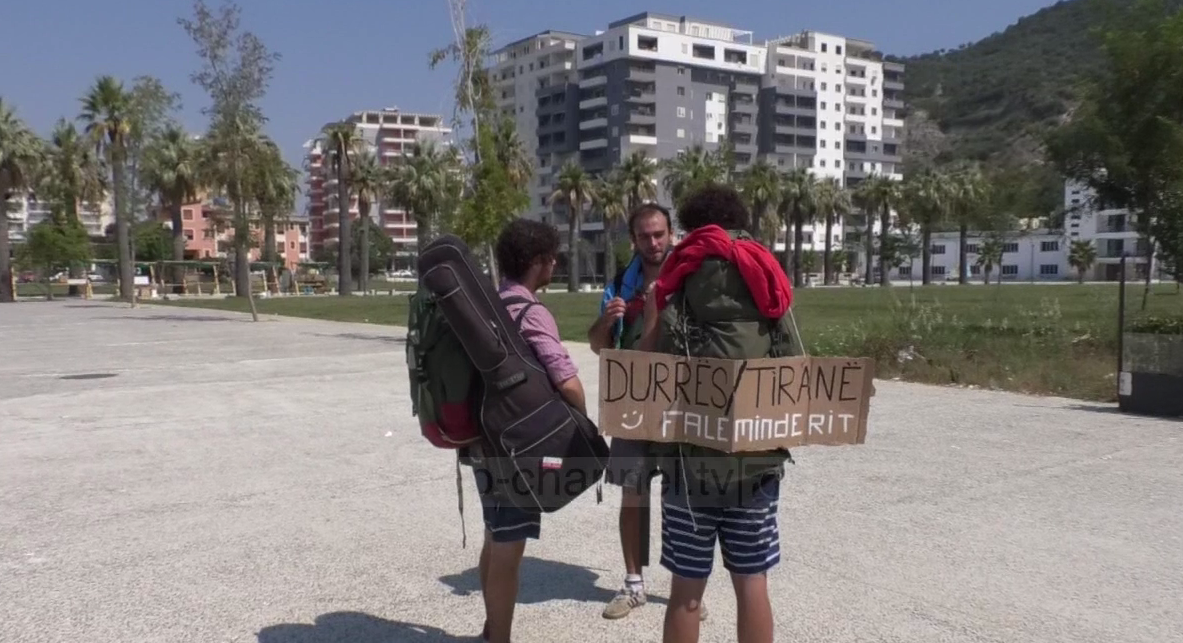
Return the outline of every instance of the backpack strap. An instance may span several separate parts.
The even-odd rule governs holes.
[[[502,300],[505,305],[523,304],[514,317],[515,325],[520,334],[522,328],[522,323],[526,313],[530,308],[541,303],[518,295],[506,297]]]

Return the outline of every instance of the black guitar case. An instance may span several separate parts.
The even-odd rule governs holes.
[[[610,448],[593,422],[561,397],[515,323],[489,277],[478,267],[467,245],[455,235],[443,235],[425,247],[418,258],[419,285],[432,296],[482,379],[479,417],[485,440],[475,445],[470,454],[481,490],[526,510],[550,513],[561,509],[599,481],[605,469]]]

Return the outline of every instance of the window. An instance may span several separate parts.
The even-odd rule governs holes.
[[[1053,264],[1044,264],[1040,266],[1040,275],[1047,276],[1053,276],[1059,274],[1058,270],[1060,266]]]
[[[680,75],[685,75],[686,71],[686,67],[678,67],[677,72]]]
[[[822,83],[821,84],[821,89],[822,91],[826,91],[828,86],[828,84],[824,82]]]
[[[677,95],[680,96],[685,96],[685,87],[683,86],[678,86],[677,89]]]
[[[684,106],[678,106],[677,109],[677,117],[682,118],[686,117],[686,110]]]
[[[1003,244],[1003,253],[1018,253],[1018,244],[1014,242]]]
[[[1059,246],[1058,241],[1043,241],[1040,248],[1041,252],[1056,252],[1059,250]]]
[[[842,47],[843,46],[839,45],[837,47],[836,45],[835,53],[841,55],[842,53]]]
[[[617,126],[613,126],[611,129],[611,136],[615,137],[620,135],[619,134],[619,130]]]
[[[824,53],[825,52],[827,52],[827,44],[825,43],[821,43],[820,47],[820,51]]]
[[[826,102],[822,101],[820,104],[821,109],[826,109],[827,105]],[[824,125],[823,126],[824,128]]]
[[[610,108],[610,112],[612,116],[618,115],[619,111],[619,105],[617,104],[613,104]]]
[[[841,103],[837,103],[834,105],[835,111],[841,111],[842,105],[841,107]]]
[[[912,266],[900,266],[897,270],[899,276],[904,277],[910,277],[912,272]]]
[[[946,253],[946,246],[942,244],[940,245],[934,244],[931,249],[931,254],[936,255],[942,255]]]
[[[946,270],[945,266],[932,266],[931,270],[933,276],[943,276],[946,274]]]
[[[681,128],[676,129],[676,134],[677,138],[684,138],[685,136],[685,130]]]
[[[966,249],[967,254],[979,254],[980,250],[978,244],[967,244]]]
[[[1018,274],[1018,265],[1010,264],[1012,265],[1005,265],[1001,266],[1001,274],[1005,276],[1014,276]]]
[[[183,209],[183,220],[193,220],[193,211],[190,209]]]

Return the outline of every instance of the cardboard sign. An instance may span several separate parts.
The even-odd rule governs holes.
[[[864,444],[870,398],[874,395],[873,378],[874,361],[866,358],[832,358],[802,357],[737,360],[681,357],[673,355],[609,349],[600,352],[599,426],[607,437],[696,444],[731,453],[817,445]]]

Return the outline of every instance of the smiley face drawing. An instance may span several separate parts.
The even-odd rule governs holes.
[[[622,420],[621,427],[627,431],[631,431],[636,429],[643,423],[643,414],[637,411],[633,411],[622,415]],[[628,421],[631,416],[635,420],[630,424]]]

